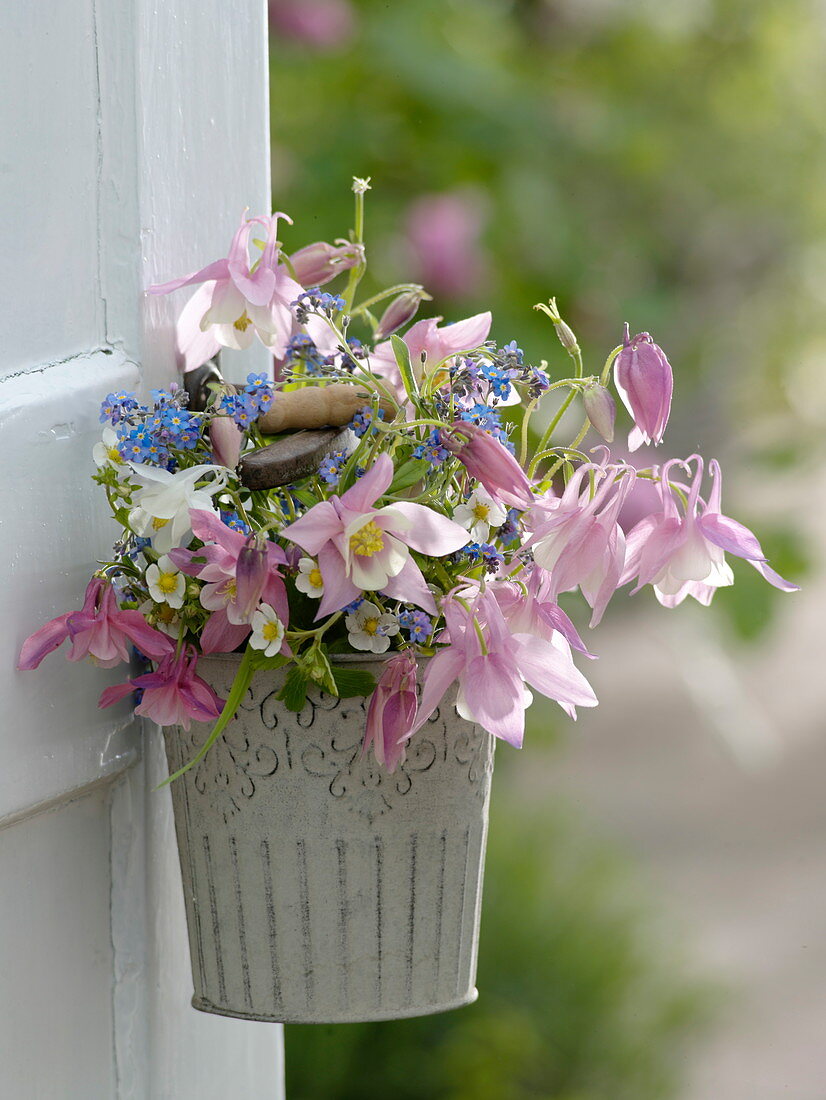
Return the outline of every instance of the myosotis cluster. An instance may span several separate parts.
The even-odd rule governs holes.
[[[647,333],[625,335],[598,374],[586,375],[578,342],[552,301],[537,307],[547,315],[572,366],[567,377],[553,378],[547,363],[529,364],[514,340],[502,347],[490,338],[490,312],[445,325],[439,317],[413,321],[426,292],[407,283],[358,302],[355,296],[365,269],[363,207],[367,181],[356,180],[356,229],[348,241],[316,242],[287,257],[275,235],[281,215],[242,220],[227,257],[150,292],[198,287],[180,314],[177,336],[183,370],[196,368],[223,348],[244,348],[256,338],[273,351],[276,381],[251,373],[242,387],[215,384],[206,410],[190,411],[185,390],[175,384],[141,404],[133,393],[110,393],[102,404],[103,439],[94,452],[98,481],[124,534],[89,582],[82,608],[51,621],[23,643],[19,668],[31,669],[66,640],[71,661],[87,657],[107,667],[129,659],[134,647],[155,666],[102,693],[102,707],[138,691],[137,712],[163,724],[215,723],[202,755],[231,718],[255,671],[287,666],[281,697],[287,707],[300,711],[310,688],[369,698],[364,746],[391,772],[403,761],[406,745],[446,696],[464,717],[518,747],[522,743],[525,710],[535,689],[575,716],[576,707],[596,705],[595,695],[572,655],[592,656],[558,600],[578,589],[596,627],[618,587],[651,585],[661,604],[672,608],[689,596],[707,605],[718,587],[733,583],[726,553],[746,559],[779,589],[796,588],[769,568],[755,535],[722,512],[720,467],[695,455],[642,470],[610,456],[607,445],[581,450],[590,427],[612,443],[615,413],[611,379],[633,422],[628,449],[661,442],[670,413],[673,379],[668,359]],[[240,479],[238,460],[271,440],[263,432],[269,412],[292,407],[291,431],[324,423],[348,430],[311,475],[273,489],[250,489]],[[221,700],[197,672],[200,654],[240,652],[239,671],[228,700]],[[619,513],[639,477],[656,482],[659,504],[625,535]],[[580,433],[564,447],[554,440],[562,415],[579,398],[585,415]],[[387,655],[380,679],[334,660],[347,654]],[[344,285],[333,293],[319,288],[339,276]],[[544,427],[538,438],[532,429],[539,409]],[[419,658],[428,657],[418,691]]]

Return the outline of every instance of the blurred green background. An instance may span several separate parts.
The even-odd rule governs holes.
[[[547,359],[554,374],[567,370],[551,326],[530,307],[554,294],[585,349],[586,370],[597,370],[628,320],[633,331],[648,330],[665,349],[675,370],[675,412],[663,451],[720,456],[730,468],[801,470],[806,449],[820,442],[826,417],[826,185],[824,15],[814,0],[493,0],[351,0],[270,0],[274,204],[296,220],[283,234],[288,251],[311,240],[343,237],[352,224],[351,176],[372,176],[367,210],[368,292],[398,281],[421,280],[435,297],[427,312],[453,320],[492,307],[499,343],[515,338],[532,362]],[[615,913],[619,856],[577,854],[577,822],[567,817],[523,821],[501,775],[500,821],[494,823],[480,965],[481,1004],[434,1020],[351,1028],[287,1030],[288,1094],[300,1100],[379,1096],[580,1100],[644,1100],[677,1095],[680,1051],[703,1015],[703,993],[652,950],[640,916]],[[749,569],[739,569],[735,587],[718,593],[712,612],[741,640],[767,630],[775,592]],[[763,543],[780,573],[802,578],[807,557],[794,532],[761,524]],[[535,720],[530,749],[543,740]]]

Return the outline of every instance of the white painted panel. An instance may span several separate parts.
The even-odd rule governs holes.
[[[270,212],[267,22],[265,0],[228,3],[224,0],[174,0],[160,5],[149,0],[140,4],[140,33],[143,44],[140,57],[141,179],[141,215],[144,286],[174,278],[225,255],[246,206],[254,214]],[[169,296],[145,299],[143,362],[152,386],[168,380],[174,372],[172,331],[175,315],[191,290],[186,289]],[[230,352],[224,359],[226,377],[243,379],[250,370],[270,370],[271,356],[259,344],[246,353]]]
[[[112,960],[109,915],[109,862],[108,791],[105,787],[73,803],[0,830],[0,878],[3,902],[0,906],[0,1004],[3,1008],[0,1029],[0,1097],[10,1100],[110,1100],[116,1096],[112,1055],[112,1016],[109,989]]]
[[[103,491],[89,480],[94,467],[90,449],[100,439],[99,404],[108,391],[119,385],[135,388],[138,370],[118,356],[98,353],[50,368],[0,380],[0,421],[8,474],[0,480],[0,509],[4,584],[0,585],[0,621],[8,625],[0,634],[0,690],[5,718],[0,735],[0,820],[123,768],[135,752],[135,729],[124,728],[126,709],[99,710],[96,704],[102,688],[121,679],[123,669],[103,670],[65,660],[66,647],[48,656],[38,670],[19,674],[14,669],[23,638],[50,619],[81,606],[85,588],[98,560],[106,554],[117,531],[109,516]]]
[[[93,0],[60,0],[56,3],[31,2],[5,3],[0,41],[3,123],[0,147],[0,204],[4,263],[0,267],[0,373],[61,359],[102,345],[98,257],[97,189],[99,147],[97,80]]]

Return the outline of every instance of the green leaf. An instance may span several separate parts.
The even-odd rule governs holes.
[[[279,654],[269,657],[264,656],[263,651],[255,650],[251,659],[251,664],[254,671],[265,670],[275,670],[289,663],[293,658]]]
[[[426,459],[410,459],[399,467],[388,490],[388,493],[398,492],[413,485],[422,480],[431,467]]]
[[[338,691],[338,695],[343,698],[354,697],[369,697],[377,687],[375,677],[367,671],[333,666],[332,673]]]
[[[284,685],[277,697],[288,709],[298,713],[302,710],[306,701],[307,690],[311,681],[302,668],[296,665],[288,671]]]
[[[218,738],[235,714],[250,684],[254,670],[253,665],[253,656],[255,651],[248,647],[242,658],[226,702],[222,711],[205,743],[196,755],[188,763],[171,775],[155,789],[160,789],[174,781],[203,759],[208,751]]]
[[[414,374],[411,362],[409,349],[405,342],[397,335],[392,334],[390,340],[406,392],[411,401],[418,406],[419,402],[419,386]]]

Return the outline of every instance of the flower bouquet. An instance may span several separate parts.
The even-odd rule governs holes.
[[[198,1008],[265,1019],[355,1019],[430,1011],[471,1000],[492,737],[520,747],[532,688],[569,713],[598,701],[574,658],[592,656],[559,599],[577,590],[590,608],[594,628],[619,587],[651,585],[660,603],[671,608],[690,596],[704,604],[733,577],[725,553],[746,559],[779,589],[796,588],[769,568],[756,536],[722,512],[720,467],[696,455],[643,469],[610,455],[615,415],[611,381],[633,420],[628,449],[661,442],[672,402],[672,369],[649,334],[625,335],[597,373],[586,373],[578,341],[552,300],[542,306],[569,362],[559,378],[545,361],[532,366],[514,341],[503,345],[490,338],[490,312],[450,324],[414,318],[427,293],[410,283],[358,300],[365,263],[363,212],[367,181],[355,180],[356,226],[348,240],[315,243],[286,256],[276,236],[282,215],[241,220],[227,256],[149,293],[197,287],[180,314],[176,340],[185,380],[140,402],[133,393],[110,393],[102,405],[103,441],[95,448],[96,475],[123,535],[89,582],[82,608],[54,619],[24,642],[19,668],[32,669],[65,640],[71,661],[87,657],[106,667],[131,660],[136,648],[153,666],[102,692],[101,707],[136,693],[136,713],[173,729],[172,778],[190,784],[178,823],[195,815],[194,800],[217,803],[230,826],[275,776],[299,769],[364,827],[360,841],[348,841],[325,807],[281,790],[264,816],[287,813],[278,830],[295,838],[291,864],[274,869],[268,834],[255,832],[254,873],[236,838],[208,841],[200,870],[183,868],[187,895],[203,896],[189,915]],[[274,353],[275,380],[251,373],[242,386],[225,382],[213,362],[217,351],[248,347],[256,337]],[[655,482],[659,503],[625,535],[618,515],[639,478]],[[367,893],[373,938],[343,979],[339,972]],[[273,955],[265,994],[258,994],[250,946],[256,921]],[[395,833],[382,831],[402,797],[421,804],[418,818]],[[562,416],[576,400],[583,406],[582,427],[563,447],[555,438]],[[214,883],[219,846],[225,857],[232,915],[221,916]],[[265,893],[260,912],[243,911],[241,881],[253,872]],[[225,964],[231,922],[241,982],[233,1002]],[[300,1008],[285,1004],[284,967],[296,961]],[[467,772],[461,810],[477,824],[458,824],[456,768]],[[296,939],[287,959],[273,952],[292,919]],[[412,915],[426,900],[434,926],[426,937]],[[326,972],[314,945],[327,938],[336,947]],[[366,954],[378,976],[360,987]],[[591,427],[605,443],[582,450]],[[326,859],[330,865],[314,886],[311,869]],[[270,741],[248,731],[252,712]],[[338,898],[329,928],[323,898]],[[401,860],[406,870],[395,879],[381,877]],[[446,897],[455,870],[456,914]],[[401,923],[410,933],[390,952]],[[319,829],[320,848],[312,858],[308,846]],[[319,289],[341,275],[340,292]],[[457,945],[449,944],[448,921],[455,922]],[[286,909],[277,920],[279,884]]]

